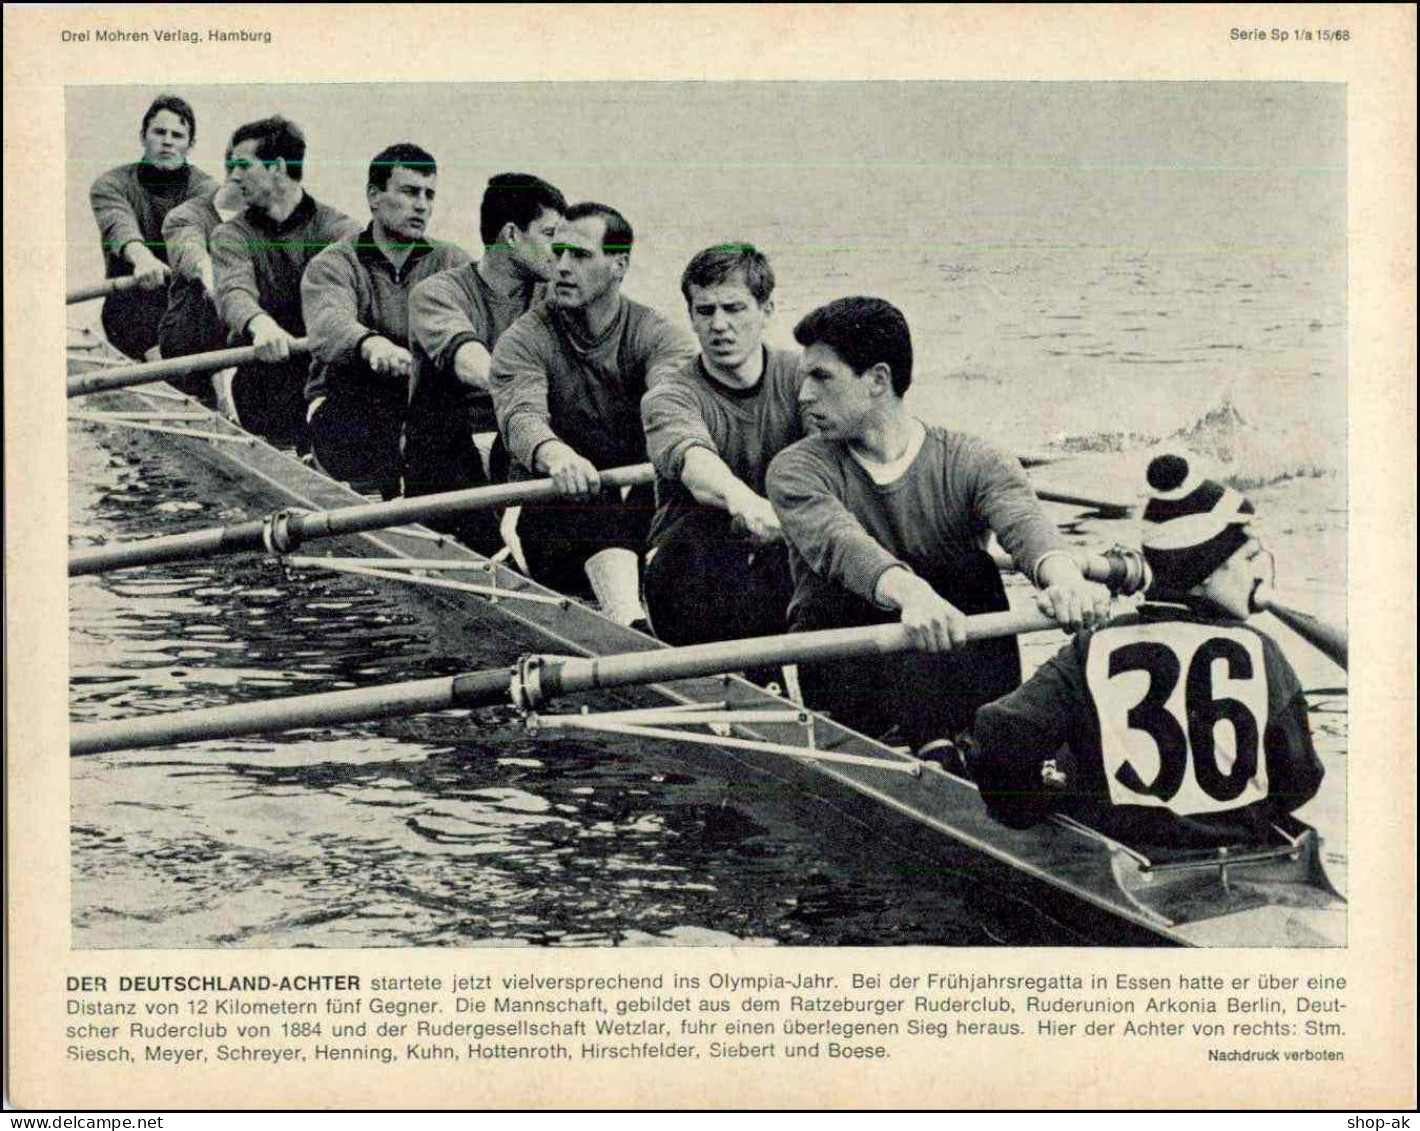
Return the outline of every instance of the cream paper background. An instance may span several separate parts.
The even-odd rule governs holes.
[[[485,9],[349,7],[84,10],[5,9],[5,389],[7,1094],[20,1108],[657,1106],[728,1107],[1319,1107],[1357,1110],[1415,1107],[1415,541],[1415,11],[1412,6],[1060,7],[757,6],[557,8],[539,5]],[[1348,83],[1350,253],[1350,624],[1357,666],[1350,676],[1350,947],[1344,951],[900,950],[333,951],[69,952],[66,583],[65,401],[62,385],[64,84],[163,84],[187,90],[206,82],[748,79],[1301,80]],[[691,971],[732,973],[977,970],[1000,973],[1343,974],[1348,980],[1345,1038],[1320,1042],[1346,1052],[1343,1064],[1211,1065],[1165,1041],[925,1041],[883,1063],[756,1061],[402,1064],[392,1071],[360,1066],[186,1071],[143,1065],[110,1068],[64,1061],[65,974],[401,973]],[[274,45],[60,45],[59,30],[102,25],[133,27],[192,25],[273,30]],[[1231,26],[1349,27],[1351,42],[1232,43]]]

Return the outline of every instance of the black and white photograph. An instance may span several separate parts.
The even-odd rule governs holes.
[[[70,89],[66,100],[73,926],[76,947],[1147,945],[1337,947],[1346,944],[1346,130],[1342,87],[1299,83],[817,83],[316,84]],[[407,508],[473,490],[423,522]]]
[[[830,5],[7,7],[5,11],[6,1105],[30,1111],[848,1109],[1053,1112],[1386,1110],[1414,1102],[1415,22],[1413,7]]]

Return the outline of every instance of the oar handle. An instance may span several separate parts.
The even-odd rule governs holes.
[[[175,358],[137,364],[68,378],[67,396],[71,398],[95,392],[140,385],[257,362],[256,346],[246,346]],[[298,338],[290,342],[290,351],[297,355],[309,352],[310,347],[308,339]]]
[[[1086,579],[1103,584],[1115,595],[1132,595],[1147,587],[1149,577],[1147,566],[1140,552],[1121,545],[1117,545],[1102,553],[1079,550],[1068,551]],[[1013,558],[994,543],[987,551],[999,569],[1013,571],[1018,568]]]
[[[467,708],[512,703],[527,707],[539,706],[558,695],[595,689],[670,681],[770,665],[845,659],[910,651],[913,647],[906,628],[899,623],[768,637],[582,659],[527,658],[517,669],[503,668],[455,676],[270,700],[263,702],[71,726],[71,755],[78,756],[204,740],[208,741],[317,726],[329,726],[411,715],[454,707]],[[976,640],[1054,628],[1056,622],[1033,608],[967,617],[967,639]]]
[[[1276,598],[1275,591],[1269,586],[1259,586],[1252,596],[1253,610],[1270,612],[1296,633],[1334,661],[1344,670],[1348,670],[1349,646],[1348,634],[1343,630],[1325,622],[1314,616],[1281,603]]]
[[[139,281],[135,275],[103,280],[99,283],[78,288],[66,292],[66,306],[88,301],[135,288]]]

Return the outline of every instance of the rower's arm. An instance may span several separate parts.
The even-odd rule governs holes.
[[[784,531],[784,535],[813,571],[865,599],[875,602],[878,582],[888,570],[907,567],[873,538],[844,503],[842,477],[811,439],[794,445],[775,456],[767,478],[767,491]]]
[[[645,384],[648,391],[656,388],[667,378],[677,373],[698,356],[699,350],[698,342],[692,335],[653,312],[640,323],[633,349],[636,356],[645,358]]]
[[[187,202],[173,209],[164,220],[162,234],[167,248],[170,266],[177,275],[194,281],[211,276],[212,268],[207,242],[208,232],[204,216],[205,201],[198,200]]]
[[[1027,828],[1045,818],[1058,801],[1081,786],[1065,748],[1072,738],[1075,722],[1087,712],[1077,641],[1070,641],[1058,654],[1040,667],[1030,680],[1012,693],[978,709],[967,762],[990,816],[1010,828]],[[1048,774],[1047,762],[1055,761],[1055,774]]]
[[[700,504],[731,510],[752,500],[765,501],[739,479],[715,451],[701,446],[695,446],[686,451],[683,458],[680,480]]]
[[[1068,553],[1068,547],[1055,526],[1045,514],[1035,493],[1018,460],[1004,455],[988,444],[973,437],[963,442],[953,474],[969,486],[972,509],[978,524],[993,531],[1019,568],[1039,586],[1043,580],[1036,571],[1047,555],[1058,551]]]
[[[1263,737],[1270,795],[1284,811],[1291,812],[1313,798],[1320,788],[1325,771],[1315,749],[1311,732],[1306,699],[1295,673],[1276,643],[1266,634],[1258,632],[1263,641],[1263,653],[1268,685],[1269,710]]]
[[[363,361],[361,348],[367,340],[379,336],[378,332],[361,322],[353,247],[342,242],[327,248],[314,258],[308,266],[301,282],[302,311],[312,351],[320,360],[330,365],[351,366]]]
[[[641,414],[650,459],[662,479],[681,482],[698,503],[746,517],[755,512],[760,522],[778,532],[779,524],[769,503],[738,478],[720,456],[717,443],[695,393],[680,380],[667,380],[647,392],[641,402]]]
[[[552,427],[548,400],[550,352],[556,349],[539,321],[525,318],[516,323],[500,337],[493,350],[489,387],[501,435],[511,457],[530,472],[540,470],[537,460],[539,449],[550,442],[562,443]]]
[[[489,389],[491,356],[484,342],[484,334],[475,324],[455,280],[442,272],[417,285],[411,293],[409,313],[411,336],[439,370],[452,373],[462,385],[481,390]]]
[[[90,198],[92,210],[99,230],[105,254],[133,263],[135,255],[148,250],[136,211],[125,190],[126,170],[116,169],[99,177],[91,187]]]
[[[491,356],[484,344],[470,339],[454,351],[453,373],[462,385],[472,388],[486,391],[489,386],[491,370]]]
[[[235,338],[246,338],[254,320],[264,315],[247,230],[230,222],[218,226],[212,234],[209,246],[217,292],[218,311],[230,334]]]

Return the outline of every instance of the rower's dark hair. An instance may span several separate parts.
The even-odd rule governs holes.
[[[567,202],[561,191],[543,179],[529,173],[510,172],[494,175],[489,181],[482,198],[480,209],[480,234],[485,247],[492,247],[498,242],[501,231],[510,221],[520,230],[525,230],[548,209],[563,215],[567,210]]]
[[[139,136],[145,135],[150,124],[157,114],[163,111],[171,112],[183,120],[189,131],[189,140],[192,145],[196,144],[197,130],[195,114],[189,103],[181,97],[170,94],[164,94],[154,99],[142,119]]]
[[[269,165],[280,159],[285,161],[288,175],[294,181],[302,181],[307,142],[302,132],[295,123],[278,114],[241,125],[233,134],[228,152],[245,141],[257,141],[255,156],[265,164]]]
[[[634,242],[634,234],[631,225],[621,213],[612,207],[600,203],[587,201],[576,203],[565,210],[564,219],[570,222],[592,217],[599,217],[604,221],[605,227],[601,249],[604,254],[630,253]]]
[[[911,383],[913,352],[908,324],[901,311],[885,300],[860,295],[835,300],[810,312],[793,329],[795,340],[805,349],[819,342],[829,346],[859,375],[881,361],[889,366],[893,391],[899,398],[905,394]]]
[[[401,142],[389,146],[375,155],[368,168],[367,186],[383,191],[387,187],[394,168],[404,167],[422,175],[437,175],[437,164],[433,156],[421,147],[413,143]]]
[[[776,281],[773,271],[765,255],[750,243],[726,243],[707,248],[696,254],[685,268],[681,280],[681,290],[688,306],[691,300],[690,287],[695,286],[705,288],[725,283],[737,275],[742,276],[745,286],[761,307],[772,295]]]

